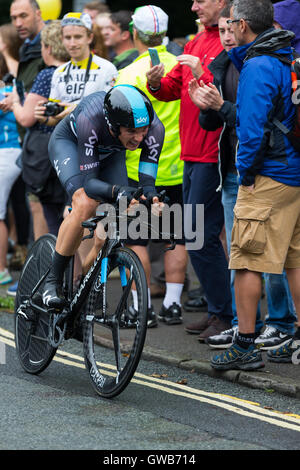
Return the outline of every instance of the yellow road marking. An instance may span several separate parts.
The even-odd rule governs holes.
[[[263,421],[281,427],[293,430],[300,432],[300,416],[295,414],[287,415],[275,410],[262,409],[260,404],[227,395],[220,394],[199,390],[185,385],[181,385],[167,380],[149,376],[136,372],[131,382],[159,390],[163,392],[191,399],[219,407],[238,414]],[[84,360],[82,357],[59,349],[53,359],[57,362],[83,369],[85,369]],[[0,328],[0,341],[10,346],[15,347],[14,336],[11,332]],[[98,366],[106,369],[105,374],[111,376],[116,375],[111,371],[116,369],[111,364],[101,363],[97,363]],[[237,405],[243,407],[238,409]]]

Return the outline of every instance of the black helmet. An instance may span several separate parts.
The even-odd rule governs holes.
[[[106,95],[104,101],[104,109],[105,117],[110,127],[116,136],[118,136],[120,127],[121,126],[128,128],[137,128],[150,125],[154,116],[153,108],[151,102],[144,92],[134,86],[128,85],[117,85],[110,90]]]

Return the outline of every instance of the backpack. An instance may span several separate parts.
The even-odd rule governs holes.
[[[293,49],[293,61],[289,60],[286,56],[279,54],[275,52],[267,51],[268,52],[253,51],[247,56],[245,60],[247,60],[253,57],[258,56],[266,55],[278,58],[281,62],[286,64],[290,66],[291,70],[292,88],[291,99],[293,103],[296,107],[296,111],[293,129],[289,130],[285,125],[276,118],[273,118],[273,122],[276,127],[288,138],[290,142],[297,151],[300,152],[300,55]]]

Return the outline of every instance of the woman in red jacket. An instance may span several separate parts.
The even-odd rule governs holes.
[[[196,78],[206,83],[212,82],[213,78],[207,67],[222,50],[217,23],[221,11],[226,5],[226,0],[193,0],[192,11],[196,12],[204,27],[204,31],[196,35],[194,39],[185,46],[184,54],[178,57],[179,63],[164,77],[163,63],[151,68],[147,73],[148,89],[158,100],[167,101],[181,99],[180,126],[180,133],[182,149],[181,158],[185,163],[184,170],[183,193],[184,204],[191,209],[191,223],[186,217],[185,235],[187,242],[187,246],[193,267],[204,290],[208,305],[208,313],[202,316],[201,320],[190,325],[186,325],[186,332],[199,335],[199,341],[203,341],[209,336],[219,333],[230,325],[232,317],[230,279],[226,257],[219,237],[224,223],[224,217],[220,191],[222,180],[218,165],[219,141],[222,129],[212,132],[206,131],[199,126],[199,109],[192,102],[189,96],[188,86],[191,79]],[[196,208],[201,204],[204,208],[204,227],[199,227],[199,221],[196,217]],[[202,229],[204,237],[202,247],[195,243],[195,237]]]

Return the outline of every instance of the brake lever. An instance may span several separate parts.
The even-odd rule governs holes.
[[[92,219],[91,219],[82,223],[82,227],[88,229],[90,233],[84,237],[83,236],[82,241],[93,238],[94,234],[95,229],[96,231],[97,223]]]
[[[171,246],[164,249],[164,252],[170,251],[174,250],[176,246],[176,242],[174,238],[175,237],[170,237]]]
[[[137,200],[139,200],[139,199],[143,194],[143,187],[138,187],[136,191],[133,195],[133,198]]]
[[[160,202],[164,202],[166,198],[166,190],[162,190],[158,195],[158,198]]]

